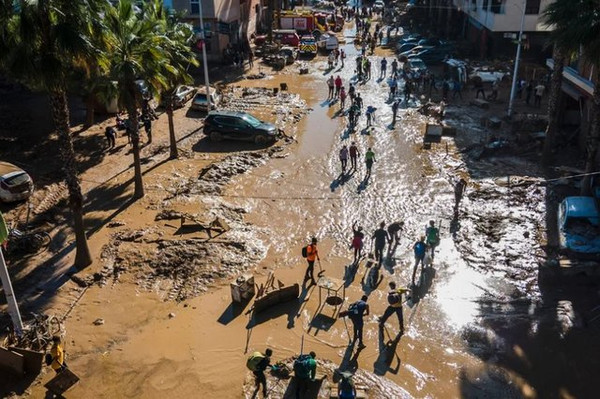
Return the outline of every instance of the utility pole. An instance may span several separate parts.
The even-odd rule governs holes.
[[[200,28],[201,32],[200,35],[202,42],[202,50],[203,64],[205,84],[206,88],[207,108],[209,112],[212,108],[212,103],[210,93],[210,86],[208,72],[208,63],[206,51],[206,37],[204,29],[203,17],[202,0],[198,1],[199,7],[199,16]]]
[[[516,56],[511,88],[509,103],[507,114],[509,118],[512,116],[514,99],[516,89],[518,70],[519,67],[521,50],[525,16],[526,8],[526,0],[523,0],[522,9],[522,13],[520,29],[518,37],[518,40]]]

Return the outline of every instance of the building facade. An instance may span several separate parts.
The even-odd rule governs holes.
[[[545,8],[553,0],[452,0],[452,6],[457,10],[462,23],[462,31],[459,35],[474,43],[480,56],[485,57],[491,57],[514,56],[515,43],[523,20],[523,41],[523,59],[537,60],[543,61],[549,53],[547,44],[549,27],[544,24],[542,16]]]
[[[254,0],[171,0],[172,6],[176,11],[184,13],[184,19],[194,26],[195,30],[200,34],[200,4],[202,9],[207,57],[209,61],[220,62],[224,61],[224,52],[228,47],[242,45],[246,42],[248,35],[254,31],[254,24],[250,24],[251,14],[255,14]],[[201,44],[198,44],[198,49],[201,49]]]
[[[593,82],[598,71],[580,57],[574,57],[567,66],[566,64],[563,71],[562,94],[559,104],[559,121],[565,136],[577,142],[580,148],[584,149],[585,147],[592,119],[592,102],[595,88]],[[554,67],[554,60],[550,58],[546,62],[547,66],[552,70]]]

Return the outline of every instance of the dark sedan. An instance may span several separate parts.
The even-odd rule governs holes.
[[[276,141],[278,137],[278,129],[275,125],[262,121],[247,113],[234,111],[212,111],[205,117],[203,132],[213,141],[218,141],[225,139],[252,141],[258,144],[264,144],[270,142]]]

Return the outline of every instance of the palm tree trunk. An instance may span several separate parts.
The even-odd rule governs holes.
[[[85,127],[89,127],[93,125],[94,124],[95,116],[95,99],[94,95],[91,93],[87,95],[86,102],[86,118]]]
[[[57,130],[60,147],[60,155],[62,159],[62,166],[69,194],[69,204],[72,212],[76,244],[75,267],[81,269],[91,264],[92,260],[86,237],[83,218],[83,197],[76,167],[75,154],[70,133],[69,120],[69,113],[66,92],[63,90],[56,90],[50,93],[50,97],[54,122]]]
[[[600,74],[595,72],[594,81],[594,93],[592,99],[592,110],[591,108],[592,119],[587,140],[587,155],[586,160],[585,175],[582,183],[581,192],[582,195],[591,195],[590,181],[592,176],[588,175],[596,170],[598,147],[600,143]],[[594,66],[595,70],[599,69],[600,65],[596,64]]]
[[[563,52],[555,45],[553,54],[554,66],[551,77],[550,91],[548,99],[548,117],[549,119],[546,131],[545,140],[543,150],[542,163],[546,166],[552,164],[552,155],[555,145],[556,137],[558,136],[559,124],[559,114],[558,110],[562,92],[562,78],[564,66],[566,58]]]
[[[138,111],[134,100],[129,104],[127,106],[128,116],[131,129],[130,133],[133,151],[134,163],[134,199],[139,199],[145,196],[144,191],[142,173],[141,169],[140,148],[139,126]],[[136,88],[133,82],[130,84],[131,99],[135,99]]]
[[[170,148],[170,159],[178,159],[178,153],[177,144],[174,125],[173,110],[173,98],[170,94],[170,98],[168,99],[166,113],[167,113],[169,130]]]

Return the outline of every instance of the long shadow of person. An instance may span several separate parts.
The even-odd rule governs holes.
[[[370,173],[368,173],[363,180],[359,185],[357,188],[357,193],[359,194],[366,189],[369,183],[370,177],[371,176]]]
[[[415,304],[419,302],[430,290],[434,279],[436,274],[436,270],[431,265],[422,269],[418,284],[411,287],[411,301]]]
[[[358,363],[358,358],[363,348],[358,348],[355,353],[354,350],[355,342],[353,340],[348,346],[346,350],[339,366],[334,372],[334,380],[336,377],[336,375],[342,372],[349,372],[353,373],[357,371],[359,366]]]
[[[460,229],[461,225],[460,224],[458,211],[456,208],[454,211],[453,218],[450,223],[450,225],[449,230],[452,235],[453,239],[456,240],[457,234]]]
[[[334,192],[339,186],[343,184],[345,176],[345,174],[346,173],[342,172],[331,182],[330,187],[331,191]]]
[[[376,290],[383,280],[383,275],[380,274],[380,266],[375,266],[366,270],[361,281],[361,285],[363,292],[367,295]]]
[[[358,260],[357,261],[350,264],[344,267],[344,284],[346,288],[350,286],[354,280],[360,264]]]
[[[379,355],[374,364],[374,373],[383,377],[388,372],[393,374],[397,374],[401,364],[401,360],[396,351],[397,346],[400,341],[402,334],[398,333],[393,339],[389,334],[386,327],[384,326],[379,329]],[[396,366],[392,367],[393,360],[396,360]]]

